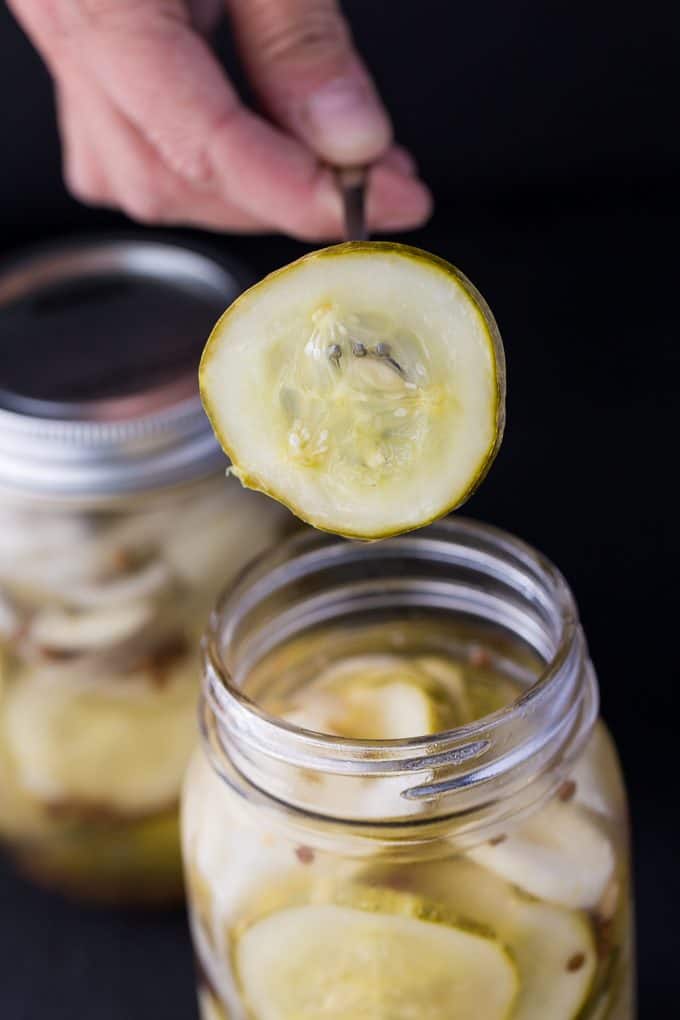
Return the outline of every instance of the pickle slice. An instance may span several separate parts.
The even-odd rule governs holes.
[[[347,658],[323,671],[317,678],[312,688],[304,691],[292,709],[282,713],[286,720],[306,729],[352,739],[383,740],[407,738],[434,733],[444,728],[446,708],[444,688],[432,675],[421,668],[418,661],[405,656],[393,655],[366,654]]]
[[[613,874],[615,862],[611,841],[601,829],[578,805],[552,802],[499,841],[493,841],[470,851],[469,855],[472,859],[533,896],[571,908],[592,909],[600,900]]]
[[[4,718],[12,688],[10,673],[15,667],[0,643],[0,831],[5,838],[15,838],[41,837],[44,831],[44,820],[42,810],[17,784],[14,763],[1,723]]]
[[[486,473],[499,447],[504,423],[504,357],[498,329],[482,297],[457,269],[440,259],[417,249],[384,242],[351,242],[310,254],[273,274],[240,296],[221,317],[208,340],[201,363],[200,382],[203,402],[217,436],[243,485],[269,494],[315,527],[350,537],[375,539],[417,528],[446,514],[465,501]]]
[[[1,642],[4,640],[9,643],[20,627],[21,619],[20,614],[8,597],[0,590],[0,661],[3,654]]]
[[[196,667],[192,656],[169,671],[164,687],[157,687],[143,674],[68,682],[61,672],[56,679],[49,667],[19,676],[6,693],[3,738],[18,786],[46,804],[116,811],[128,815],[144,814],[175,803],[188,758],[195,742],[194,702],[196,695]]]
[[[435,707],[424,692],[413,684],[403,680],[395,680],[375,689],[365,689],[349,692],[346,697],[326,691],[314,691],[307,693],[307,704],[284,715],[286,720],[306,729],[333,735],[357,739],[377,740],[405,738],[434,732],[436,728],[436,714]]]
[[[305,689],[293,707],[281,713],[282,718],[304,729],[350,739],[391,740],[432,734],[445,728],[452,710],[447,701],[444,686],[421,667],[419,660],[408,656],[369,654],[349,657],[323,671],[311,689]],[[408,782],[401,776],[376,778],[365,780],[330,774],[315,777],[311,788],[304,774],[298,791],[304,804],[311,794],[318,809],[341,817],[355,817],[363,819],[395,818],[420,813],[421,804],[403,799],[401,795]],[[453,667],[451,676],[458,677]]]
[[[410,872],[409,881],[412,890],[453,911],[459,916],[489,927],[507,947],[518,969],[520,989],[512,1016],[516,1020],[574,1020],[580,1013],[591,991],[597,964],[597,958],[591,927],[584,914],[523,896],[501,879],[473,863],[462,859],[424,865]]]
[[[199,1009],[201,1020],[227,1020],[226,1014],[212,993],[206,989],[199,990]]]
[[[509,1018],[518,988],[516,971],[504,948],[495,940],[448,925],[330,905],[289,907],[256,923],[242,934],[235,947],[236,970],[247,1004],[257,1020],[388,1020],[494,1020]]]
[[[612,739],[605,726],[600,722],[596,727],[585,750],[573,768],[567,781],[573,783],[573,800],[598,815],[615,818],[625,817],[627,812],[626,797],[616,750]]]
[[[56,651],[77,652],[96,650],[117,644],[129,639],[143,629],[153,619],[153,605],[148,601],[137,601],[120,605],[75,612],[54,608],[46,608],[37,612],[31,625],[29,633],[31,641],[40,647]]]

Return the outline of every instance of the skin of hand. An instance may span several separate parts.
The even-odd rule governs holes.
[[[85,203],[122,208],[132,219],[151,224],[182,224],[241,232],[284,232],[309,241],[341,236],[341,208],[329,164],[345,166],[371,164],[366,215],[372,231],[394,231],[418,226],[428,218],[432,202],[407,152],[392,144],[391,124],[335,0],[227,0],[226,7],[245,69],[261,104],[262,114],[245,107],[208,44],[209,35],[224,11],[224,0],[9,0],[9,5],[43,57],[54,79],[66,182],[73,194]]]

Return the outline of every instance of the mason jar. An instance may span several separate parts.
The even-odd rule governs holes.
[[[418,533],[367,545],[309,533],[289,541],[245,572],[214,610],[204,642],[202,741],[186,775],[183,806],[183,848],[203,1020],[326,1020],[407,1018],[491,1020],[631,1020],[634,1014],[630,872],[625,795],[614,745],[598,714],[598,688],[572,594],[558,571],[527,545],[501,531],[456,517]]]
[[[232,273],[204,255],[175,245],[136,241],[94,242],[49,249],[16,264],[0,278],[2,362],[0,400],[0,842],[23,871],[39,881],[98,901],[164,903],[183,894],[178,825],[178,799],[183,773],[196,739],[196,702],[200,684],[199,640],[220,585],[281,532],[288,516],[268,500],[251,495],[226,476],[226,462],[203,415],[197,391],[196,366],[200,346],[217,314],[239,289]]]

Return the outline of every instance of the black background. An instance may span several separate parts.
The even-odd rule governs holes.
[[[674,74],[679,34],[668,9],[653,3],[633,8],[605,3],[479,0],[474,5],[434,0],[355,0],[344,5],[394,114],[399,137],[413,149],[438,202],[432,223],[409,239],[456,262],[485,293],[501,326],[509,364],[508,430],[498,462],[467,512],[505,527],[538,546],[561,567],[575,590],[601,682],[603,710],[620,748],[631,797],[635,842],[641,1018],[677,1016],[678,843],[675,715],[678,540],[677,507],[677,386],[678,89]],[[0,1016],[20,1020],[147,1020],[150,1015],[186,1020],[195,1018],[190,948],[182,916],[120,916],[72,906],[29,887],[0,869]],[[30,241],[125,224],[124,218],[84,209],[67,197],[60,182],[58,144],[47,75],[6,11],[0,6],[0,202],[2,255]],[[299,253],[303,247],[284,238],[214,238],[262,274]]]

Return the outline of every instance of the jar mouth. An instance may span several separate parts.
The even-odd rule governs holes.
[[[482,798],[499,781],[523,782],[540,774],[559,756],[567,762],[579,753],[597,715],[596,681],[589,662],[573,596],[561,573],[532,547],[495,527],[457,516],[418,532],[368,545],[314,533],[295,536],[248,567],[214,610],[203,644],[205,710],[214,717],[223,753],[234,762],[244,749],[292,767],[345,776],[403,776],[402,801],[435,804],[452,794],[469,806],[473,790]],[[355,612],[413,602],[416,597],[424,604],[470,613],[501,625],[527,643],[545,664],[543,671],[511,703],[470,723],[434,734],[387,740],[350,739],[306,730],[268,713],[242,689],[250,667],[275,642],[285,641],[300,629],[345,609]],[[249,628],[265,602],[275,594],[300,586],[321,573],[326,576],[361,565],[366,569],[366,578],[318,589],[278,613],[275,627],[269,621],[251,634]],[[417,586],[393,574],[401,563],[418,564]],[[477,579],[462,589],[459,572]],[[421,570],[431,570],[431,577],[423,578]]]

